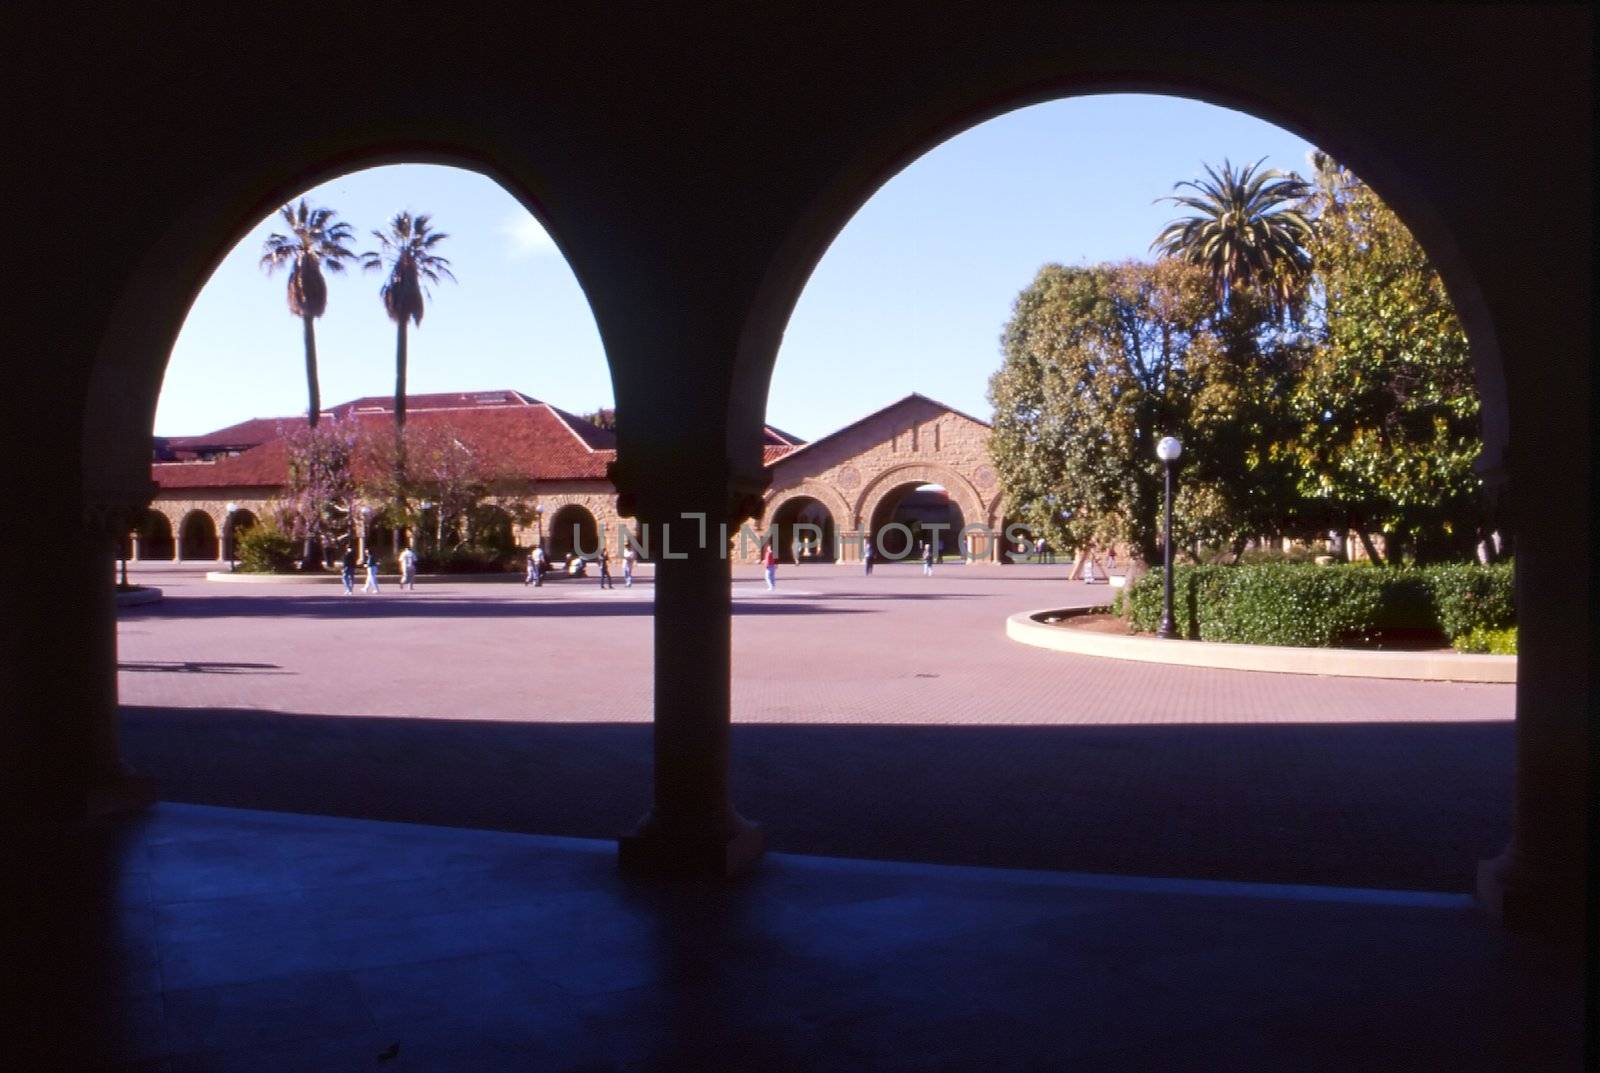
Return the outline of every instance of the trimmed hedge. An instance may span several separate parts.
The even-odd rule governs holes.
[[[1383,570],[1361,565],[1317,566],[1281,563],[1233,566],[1178,566],[1174,572],[1174,617],[1181,637],[1229,643],[1325,647],[1369,641],[1381,631],[1434,632],[1453,642],[1476,631],[1503,630],[1515,622],[1510,564],[1487,566],[1468,564]],[[1161,569],[1144,574],[1116,598],[1113,610],[1127,618],[1134,631],[1154,632],[1159,625],[1163,600]]]
[[[235,544],[240,572],[275,574],[295,573],[299,568],[299,550],[289,535],[270,525],[256,525],[239,532]]]
[[[1453,642],[1454,647],[1460,651],[1470,653],[1482,653],[1502,655],[1517,655],[1517,628],[1512,626],[1502,629],[1475,628],[1467,634],[1456,638]]]
[[[516,560],[505,551],[468,545],[451,547],[441,553],[429,553],[418,556],[418,574],[479,574],[513,572],[516,568]],[[385,572],[398,573],[398,560],[393,556],[387,556],[381,569]]]

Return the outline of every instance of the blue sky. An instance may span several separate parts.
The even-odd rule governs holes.
[[[994,119],[942,144],[889,180],[844,228],[817,267],[788,325],[773,381],[767,418],[775,425],[812,439],[914,390],[987,419],[986,383],[999,362],[998,338],[1015,296],[1045,263],[1085,264],[1148,255],[1148,245],[1175,209],[1154,201],[1210,163],[1256,161],[1305,174],[1310,143],[1245,114],[1176,98],[1112,94],[1037,105]],[[311,202],[334,208],[358,229],[358,249],[373,245],[369,233],[399,209],[433,213],[458,280],[436,288],[422,325],[411,333],[409,383],[413,392],[515,388],[579,413],[612,403],[609,375],[591,312],[570,270],[534,220],[502,188],[474,172],[409,164],[355,172],[306,192]],[[200,433],[250,417],[303,413],[306,399],[300,324],[285,308],[283,272],[268,279],[257,267],[262,242],[275,225],[267,219],[226,256],[198,297],[173,349],[155,423],[159,435]],[[317,326],[323,404],[392,391],[394,331],[378,300],[379,275],[357,273],[331,278],[329,309]]]

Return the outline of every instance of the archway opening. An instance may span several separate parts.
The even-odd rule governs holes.
[[[783,503],[774,514],[770,532],[780,562],[788,564],[807,563],[833,563],[838,555],[836,523],[831,511],[818,499],[807,496],[797,496]]]
[[[580,504],[566,504],[557,509],[548,522],[545,537],[549,561],[557,567],[570,557],[582,558],[596,554],[600,546],[600,536],[598,522],[590,510]]]
[[[135,531],[131,559],[138,561],[166,562],[174,559],[177,551],[170,521],[164,513],[148,508],[143,514]]]
[[[200,510],[192,510],[185,515],[180,525],[178,558],[185,561],[206,560],[215,561],[220,558],[217,528],[210,514]]]
[[[229,514],[226,519],[223,537],[224,549],[223,557],[231,560],[238,559],[238,541],[247,532],[259,524],[259,519],[255,512],[241,507]]]
[[[819,437],[768,462],[773,498],[824,485],[852,508],[845,526],[872,539],[879,563],[911,558],[936,523],[949,525],[938,551],[977,560],[961,570],[848,570],[803,579],[817,603],[787,636],[775,616],[735,617],[736,698],[745,688],[751,721],[807,720],[796,706],[755,700],[807,691],[831,725],[912,722],[950,730],[942,775],[920,782],[887,746],[870,784],[898,781],[909,801],[988,781],[965,803],[967,863],[1002,864],[994,849],[1012,836],[982,821],[1034,807],[994,808],[1021,785],[1050,788],[1068,825],[1081,783],[1117,766],[1065,728],[1102,723],[1109,742],[1132,718],[1151,727],[1137,747],[1181,751],[1180,736],[1157,727],[1215,722],[1202,673],[1175,669],[1159,681],[1185,683],[1158,697],[1134,693],[1127,664],[1102,658],[1052,667],[1007,647],[1006,618],[1030,610],[1085,611],[1112,603],[1107,565],[1125,582],[1134,543],[1142,566],[1157,565],[1164,475],[1153,445],[1177,428],[1185,446],[1174,511],[1184,560],[1231,550],[1232,537],[1270,532],[1275,542],[1251,554],[1288,558],[1276,538],[1302,541],[1292,554],[1309,560],[1343,521],[1315,501],[1321,489],[1358,474],[1330,449],[1296,475],[1285,471],[1312,440],[1341,433],[1339,361],[1358,339],[1333,337],[1328,296],[1373,295],[1366,312],[1385,316],[1384,271],[1361,274],[1363,243],[1333,244],[1379,211],[1370,189],[1298,136],[1237,112],[1174,97],[1100,95],[1023,107],[957,133],[890,178],[835,231],[785,321],[782,301],[772,311],[783,332],[763,418]],[[1172,222],[1205,209],[1163,200],[1247,167],[1301,176],[1289,200],[1310,225],[1277,253],[1305,290],[1220,286],[1206,263],[1160,241]],[[1413,813],[1413,830],[1394,844],[1396,871],[1380,881],[1469,885],[1475,855],[1456,852],[1458,827],[1474,827],[1479,860],[1499,852],[1504,830],[1433,773],[1416,768],[1392,775],[1456,817],[1448,825]],[[1385,734],[1448,738],[1451,713],[1449,690],[1419,686],[1424,705],[1384,703],[1381,687],[1360,682],[1336,701],[1308,678],[1286,684],[1304,710],[1337,720],[1389,713]],[[1099,832],[1092,855],[1071,836],[1053,845],[1057,866],[1167,874],[1183,851],[1156,825],[1138,836]],[[1320,873],[1253,818],[1237,820],[1241,840],[1257,838],[1265,856],[1204,865],[1239,879],[1372,883],[1376,875]],[[806,788],[837,783],[836,758],[868,738],[852,725],[795,773],[791,810],[838,815],[838,796],[819,802]],[[1384,427],[1398,433],[1448,426],[1446,460],[1465,488],[1474,452],[1453,417],[1474,412],[1479,400],[1452,395],[1454,412]],[[1408,291],[1428,313],[1412,325],[1389,322],[1401,351],[1454,316],[1433,276]],[[793,841],[774,828],[774,844],[797,850],[872,852],[851,816],[822,845],[816,821]],[[939,840],[940,859],[955,860],[948,830],[932,836],[911,809],[879,832],[904,825],[893,852],[914,856]],[[1514,708],[1512,690],[1476,690],[1477,718],[1505,725]],[[991,769],[976,770],[972,745],[994,721],[1016,728],[992,740]],[[1444,355],[1470,386],[1473,356],[1455,331]],[[1296,718],[1239,700],[1232,711],[1241,724]],[[1361,753],[1311,761],[1282,756],[1317,780]],[[1137,767],[1126,779],[1126,815],[1148,809]],[[1359,802],[1317,801],[1330,817],[1345,805],[1384,815],[1380,792]],[[1078,549],[1100,556],[1094,574],[1069,578]],[[1394,228],[1395,269],[1422,261]],[[1484,798],[1504,797],[1503,785],[1466,769]],[[893,694],[855,672],[863,665],[897,686]],[[1365,472],[1391,476],[1403,469],[1371,458]],[[938,679],[908,703],[905,683]],[[1219,770],[1239,762],[1215,738]],[[1128,630],[1107,614],[1093,628]]]
[[[966,559],[969,546],[974,556],[981,556],[987,548],[973,545],[982,543],[980,535],[965,532],[968,520],[944,486],[930,483],[907,483],[891,489],[885,493],[873,511],[869,531],[881,559],[892,561],[920,561],[925,546],[931,548],[936,563],[948,557]]]
[[[156,484],[154,527],[196,508],[218,524],[208,532],[203,518],[144,540],[143,557],[217,559],[253,521],[265,553],[250,560],[259,584],[230,584],[201,570],[147,570],[136,580],[162,586],[169,607],[247,605],[239,631],[192,629],[196,618],[133,608],[119,612],[121,746],[130,764],[174,794],[199,803],[606,837],[631,826],[648,807],[653,566],[641,566],[632,591],[599,591],[594,574],[536,587],[518,585],[540,532],[569,548],[572,521],[588,554],[617,518],[607,471],[617,454],[613,384],[593,312],[574,272],[525,191],[535,184],[439,164],[386,164],[334,175],[242,222],[191,304],[163,369],[152,356],[152,311],[143,306],[139,349],[113,333],[105,363],[118,390],[150,384],[148,406],[122,406],[102,428],[118,429],[123,409],[154,414],[155,427],[123,432],[119,444],[137,440],[120,486]],[[552,724],[589,717],[621,724],[615,758],[626,784],[608,788],[603,808],[560,812],[523,791],[542,776],[591,778],[583,736]],[[393,246],[426,217],[430,252],[449,261],[419,280],[422,317],[392,316]],[[312,304],[290,281],[306,262],[298,243],[342,242],[350,257],[319,246],[323,300]],[[378,592],[365,593],[359,573],[347,598],[338,567],[347,553],[366,548],[377,558]],[[222,723],[186,718],[189,711],[222,706],[251,731],[249,747],[228,748]],[[176,253],[193,251],[195,229],[222,232],[203,199],[189,207],[188,233],[170,239]],[[182,691],[177,676],[130,671],[201,664],[227,668]],[[353,716],[351,739],[330,751],[328,727]],[[252,193],[229,189],[214,200],[235,207]],[[416,566],[413,588],[398,586],[401,563]],[[87,466],[106,465],[110,449],[86,452]],[[573,801],[586,791],[574,784],[560,794]],[[317,171],[277,161],[297,176]]]

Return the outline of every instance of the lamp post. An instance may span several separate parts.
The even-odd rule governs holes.
[[[364,505],[361,510],[363,524],[361,537],[362,553],[363,558],[370,554],[370,520],[373,512],[371,505]]]
[[[542,523],[543,508],[542,504],[536,504],[533,508],[536,520],[536,546],[542,547],[544,541],[544,537]]]
[[[231,501],[226,504],[227,513],[224,526],[224,537],[227,544],[228,556],[230,563],[230,571],[236,570],[236,559],[235,522],[234,515],[239,508],[237,502]]]
[[[434,503],[429,500],[422,500],[419,504],[418,529],[423,531],[423,515],[428,511],[434,508]],[[435,552],[437,549],[438,540],[435,540]],[[419,540],[418,547],[422,546]]]
[[[1174,587],[1172,556],[1172,514],[1173,466],[1181,455],[1182,447],[1180,441],[1167,435],[1159,441],[1156,447],[1157,458],[1165,465],[1165,495],[1163,535],[1164,553],[1164,595],[1162,620],[1156,634],[1160,639],[1175,639],[1178,635],[1173,615]]]

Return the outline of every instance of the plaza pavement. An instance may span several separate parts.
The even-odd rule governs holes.
[[[1111,590],[1066,580],[1067,566],[942,567],[925,579],[916,565],[882,565],[871,578],[838,566],[782,567],[778,591],[768,594],[753,568],[735,570],[733,796],[742,813],[765,824],[773,848],[803,853],[1084,871],[1466,891],[1476,861],[1496,854],[1509,834],[1514,687],[1309,677],[1125,663],[1028,648],[1005,639],[1004,617],[1021,609],[1103,603]],[[415,592],[344,596],[337,586],[313,583],[246,585],[206,582],[198,568],[133,565],[132,580],[164,589],[163,602],[119,613],[119,662],[125,755],[169,800],[608,838],[632,826],[650,802],[651,589],[647,571],[633,590],[601,591],[593,580],[522,584],[423,581]]]

